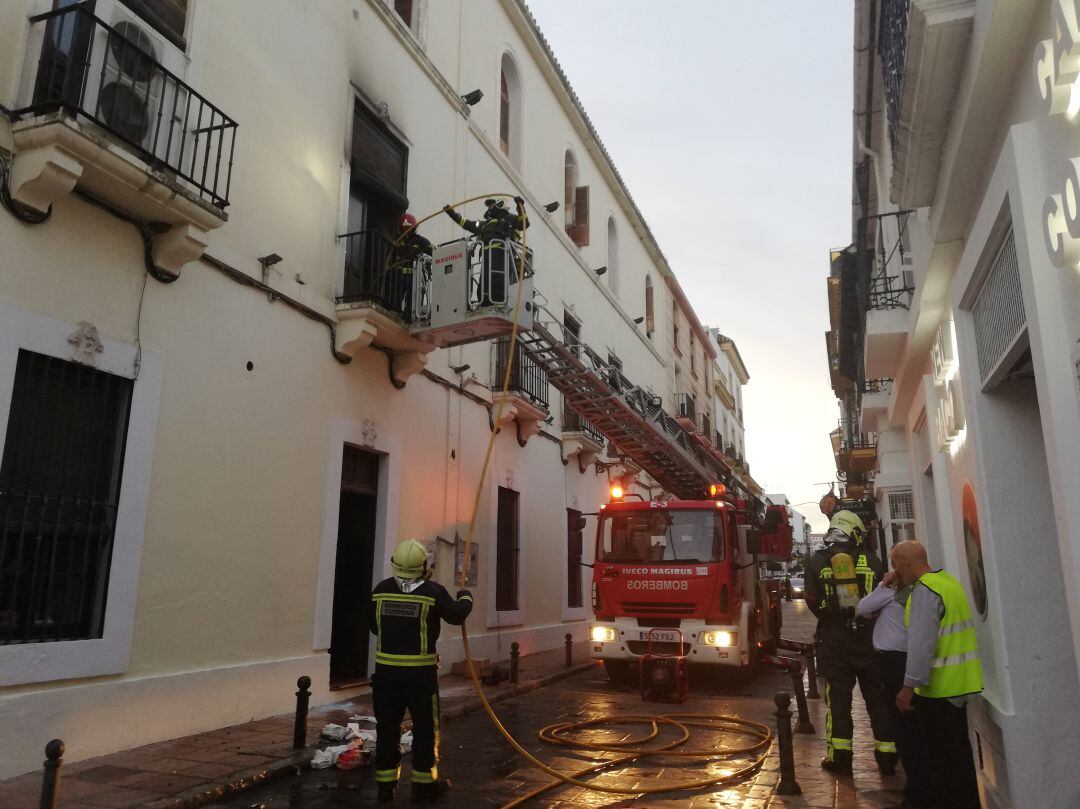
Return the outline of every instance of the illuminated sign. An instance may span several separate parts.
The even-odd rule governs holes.
[[[1034,76],[1044,113],[1048,115],[1064,114],[1071,122],[1080,112],[1080,0],[1056,0],[1052,9],[1052,37],[1036,44],[1033,63]],[[1066,162],[1061,192],[1048,196],[1043,207],[1043,230],[1046,247],[1053,264],[1058,267],[1077,264],[1080,260],[1080,159],[1074,158]]]
[[[938,446],[940,451],[945,451],[956,446],[959,439],[965,429],[965,421],[959,375],[955,332],[953,321],[945,320],[939,326],[931,352],[932,375],[938,399],[936,414]]]

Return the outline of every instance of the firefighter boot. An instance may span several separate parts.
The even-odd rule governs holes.
[[[830,772],[841,775],[852,775],[852,751],[848,750],[834,750],[832,759],[826,757],[821,760],[821,767]]]
[[[395,789],[398,783],[396,782],[379,782],[377,785],[377,801],[381,803],[386,803],[394,801]]]
[[[413,782],[412,787],[412,798],[419,800],[433,800],[438,798],[447,793],[451,787],[451,783],[449,779],[444,779],[440,778],[429,783]]]
[[[898,757],[896,753],[877,751],[876,749],[874,756],[880,773],[887,776],[895,774]]]

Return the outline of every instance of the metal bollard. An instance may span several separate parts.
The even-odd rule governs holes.
[[[573,655],[573,637],[571,633],[565,633],[565,667],[571,667],[573,663],[572,659]]]
[[[796,795],[801,794],[801,789],[796,780],[793,749],[793,740],[791,727],[790,696],[785,692],[779,692],[774,697],[774,702],[776,706],[777,738],[779,747],[780,769],[780,780],[777,787],[776,794],[783,795]]]
[[[510,673],[509,677],[512,684],[516,684],[518,681],[518,671],[520,652],[520,647],[518,641],[511,642],[510,661]]]
[[[818,688],[815,648],[813,644],[809,644],[805,650],[806,668],[808,675],[808,683],[806,695],[808,699],[820,699],[820,694]]]
[[[63,741],[59,739],[53,739],[45,747],[46,759],[44,763],[44,771],[40,801],[40,809],[55,809],[60,779],[60,769],[62,765],[62,758],[65,748]]]
[[[798,721],[794,732],[802,734],[814,734],[816,731],[809,717],[802,676],[802,665],[798,665],[791,670],[793,689],[795,693],[798,712]]]
[[[311,679],[307,676],[301,676],[297,681],[298,690],[296,694],[297,700],[294,724],[293,749],[303,749],[306,745],[306,728],[309,704]]]

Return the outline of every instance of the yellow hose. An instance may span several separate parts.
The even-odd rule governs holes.
[[[736,770],[704,779],[676,782],[648,788],[626,788],[590,783],[578,779],[613,766],[656,755],[673,756],[713,760],[763,751],[772,743],[772,732],[766,725],[732,716],[693,714],[603,716],[577,723],[557,723],[541,729],[538,738],[549,743],[602,752],[628,752],[623,756],[604,761],[569,775],[558,771],[536,758],[517,742],[495,714],[484,692],[473,662],[466,626],[462,623],[462,639],[469,675],[483,707],[492,722],[505,739],[524,759],[556,780],[506,804],[503,809],[514,807],[563,783],[593,791],[629,795],[654,794],[679,790],[696,790],[736,781],[757,770],[763,763],[766,753],[762,752],[750,763]],[[496,438],[505,408],[513,364],[513,349],[518,331],[518,315],[521,310],[526,249],[525,229],[520,235],[522,247],[518,276],[519,280],[509,343],[511,347],[474,498],[471,516],[465,538],[464,559],[469,559],[482,494]],[[690,726],[747,735],[755,739],[753,743],[741,748],[702,750],[675,750],[690,739]],[[600,725],[637,724],[651,724],[653,730],[643,737],[623,742],[600,743],[576,741],[569,735],[575,731]],[[680,737],[659,747],[630,749],[630,745],[647,743],[658,737],[660,724],[670,724],[681,731]],[[515,198],[510,193],[478,195],[454,204],[452,208],[485,198]],[[398,242],[411,230],[438,215],[441,210],[425,217],[399,237]],[[458,588],[465,589],[467,565],[463,565]],[[518,202],[518,214],[525,219],[524,205]]]

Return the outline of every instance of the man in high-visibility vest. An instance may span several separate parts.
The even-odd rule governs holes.
[[[426,547],[416,539],[408,539],[398,545],[391,558],[393,576],[382,581],[373,590],[369,629],[377,636],[375,673],[373,679],[373,706],[376,722],[375,774],[378,801],[391,802],[400,776],[400,726],[407,707],[413,722],[412,793],[414,799],[436,798],[450,788],[450,782],[438,777],[439,700],[436,645],[443,620],[456,625],[462,624],[472,610],[472,597],[468,590],[460,590],[454,600],[441,584],[429,580],[431,574]]]
[[[856,609],[861,599],[873,591],[883,572],[883,565],[864,544],[865,527],[860,517],[848,510],[840,510],[833,515],[825,540],[826,547],[816,552],[808,561],[804,587],[806,603],[818,619],[816,638],[820,645],[820,671],[826,680],[826,755],[820,765],[828,771],[844,775],[852,774],[853,746],[852,695],[857,680],[864,699],[874,735],[874,755],[881,773],[892,774],[895,770],[897,755],[891,718],[884,702],[882,678],[872,640],[873,620],[856,616]]]
[[[904,685],[895,699],[900,712],[914,712],[915,732],[936,805],[950,809],[980,809],[977,779],[967,725],[966,702],[969,696],[982,691],[982,675],[975,630],[968,598],[961,584],[945,570],[933,570],[929,565],[925,549],[919,542],[908,541],[896,544],[892,552],[893,567],[905,583],[914,585],[905,610],[905,621],[908,631],[908,648]]]

